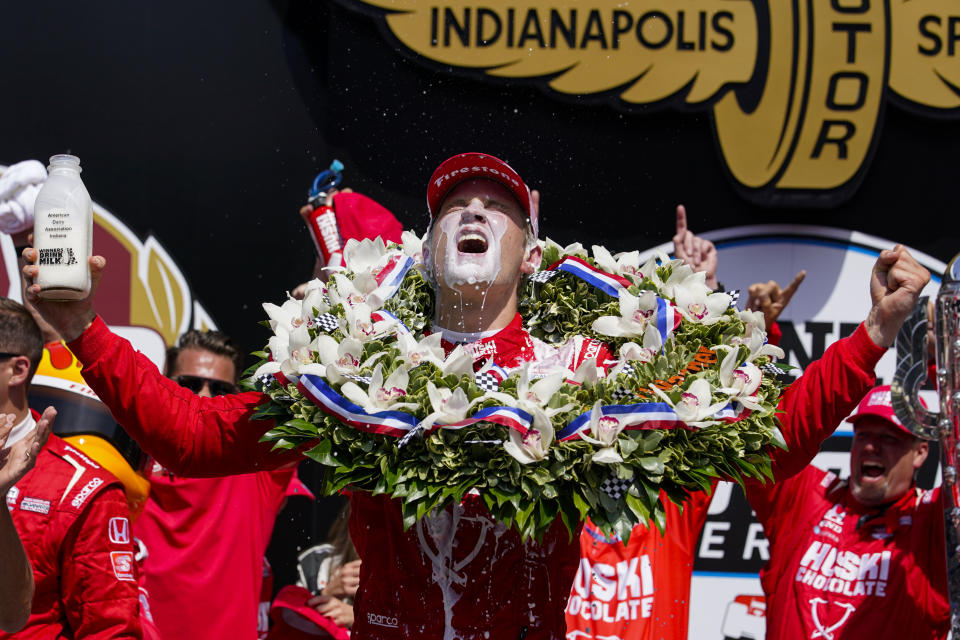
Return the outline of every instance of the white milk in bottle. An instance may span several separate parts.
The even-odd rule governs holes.
[[[61,154],[50,157],[49,176],[37,197],[34,209],[34,246],[38,251],[38,275],[36,281],[41,287],[40,297],[50,299],[82,299],[88,295],[91,285],[88,259],[92,250],[92,231],[93,227],[91,199],[80,177],[80,160],[76,156]]]

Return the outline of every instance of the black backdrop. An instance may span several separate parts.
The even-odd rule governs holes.
[[[445,157],[464,150],[483,150],[506,158],[530,184],[543,190],[543,230],[558,242],[602,242],[613,249],[647,248],[672,236],[674,205],[684,202],[697,232],[741,224],[785,222],[837,226],[899,240],[946,261],[960,246],[956,212],[960,121],[922,117],[890,104],[884,112],[876,154],[859,190],[845,205],[829,210],[764,209],[740,199],[724,173],[707,112],[641,108],[621,110],[609,101],[558,99],[532,86],[511,86],[448,74],[441,68],[422,65],[396,50],[371,16],[322,0],[132,3],[115,0],[83,2],[6,3],[0,18],[0,62],[4,88],[0,102],[0,165],[67,151],[80,155],[90,195],[144,238],[154,233],[186,275],[195,294],[220,326],[252,351],[266,340],[258,303],[277,299],[309,275],[313,249],[297,214],[313,176],[336,156],[347,165],[344,183],[388,205],[407,227],[423,230],[426,220],[423,190],[431,169]],[[326,500],[319,509],[293,504],[282,517],[270,552],[281,583],[290,579],[292,549],[322,538],[334,503]],[[302,473],[315,485],[315,468]]]

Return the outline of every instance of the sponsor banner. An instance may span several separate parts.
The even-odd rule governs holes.
[[[862,181],[879,139],[885,106],[891,99],[921,115],[960,117],[960,66],[956,65],[960,22],[953,0],[832,0],[814,3],[779,0],[640,0],[626,4],[617,0],[540,0],[522,5],[502,0],[339,0],[347,6],[373,14],[398,49],[441,73],[453,72],[507,84],[535,83],[557,98],[591,96],[629,111],[640,104],[706,111],[712,118],[722,162],[742,196],[765,205],[832,206],[850,197]]]

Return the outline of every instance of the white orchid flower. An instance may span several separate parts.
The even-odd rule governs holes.
[[[334,274],[333,278],[335,285],[328,290],[331,301],[335,304],[343,304],[345,308],[365,304],[373,310],[379,309],[383,305],[384,299],[379,290],[379,286],[373,274],[369,271],[356,273],[352,280],[341,273]]]
[[[372,309],[367,303],[359,303],[352,306],[344,306],[345,318],[340,320],[340,329],[345,335],[364,342],[376,339],[395,329],[397,325],[396,320],[392,319],[374,321],[371,317]]]
[[[321,334],[316,341],[316,346],[320,362],[325,368],[324,376],[334,383],[342,382],[344,375],[360,375],[361,370],[371,366],[380,358],[387,354],[383,351],[375,354],[365,361],[360,360],[363,356],[363,345],[360,340],[348,337],[339,343],[329,335]]]
[[[425,362],[431,362],[441,368],[445,358],[443,347],[441,346],[442,334],[436,333],[429,335],[418,341],[410,333],[396,332],[397,345],[401,353],[400,360],[409,368],[415,367]]]
[[[601,367],[597,366],[596,361],[586,357],[574,372],[567,380],[574,385],[591,385],[597,382],[600,378],[604,377],[605,373]]]
[[[281,329],[289,331],[308,324],[311,318],[310,310],[304,311],[302,301],[291,298],[287,300],[280,306],[270,303],[263,303],[262,307],[269,317],[269,322],[272,330],[276,333]]]
[[[620,290],[619,295],[621,317],[609,316],[602,316],[594,321],[591,328],[594,332],[604,335],[619,337],[638,337],[644,335],[648,322],[656,316],[657,306],[657,295],[651,291],[643,291],[638,295],[634,295],[624,290]]]
[[[467,416],[467,412],[477,403],[481,401],[484,397],[479,397],[473,401],[469,401],[463,389],[458,387],[453,390],[446,388],[438,388],[431,382],[427,382],[427,389],[433,412],[426,417],[421,423],[422,428],[430,428],[434,423],[451,424],[464,420]]]
[[[419,264],[423,264],[423,246],[426,236],[421,237],[410,231],[404,230],[401,235],[402,250],[404,254],[414,259],[415,263]]]
[[[355,273],[372,272],[382,267],[388,261],[388,253],[382,238],[378,237],[372,240],[367,238],[359,241],[352,238],[346,241],[343,252],[344,262],[347,269]]]
[[[533,424],[526,434],[521,434],[512,428],[509,432],[509,438],[504,444],[505,450],[513,457],[522,464],[528,464],[542,460],[546,457],[555,436],[555,430],[549,418],[543,410],[536,410],[533,414]]]
[[[643,277],[639,263],[639,251],[625,252],[619,253],[614,256],[604,247],[599,245],[593,245],[593,255],[598,267],[606,272],[625,276],[638,283]]]
[[[400,401],[407,396],[406,389],[409,380],[407,371],[401,367],[397,369],[384,381],[382,364],[378,363],[372,374],[368,388],[365,392],[360,386],[351,381],[345,382],[340,390],[343,395],[369,413],[398,410],[410,410],[418,408],[418,404]]]
[[[326,295],[326,286],[320,279],[314,279],[307,283],[301,305],[301,314],[308,315],[312,318],[318,315],[325,313],[330,309]]]
[[[712,403],[712,395],[713,391],[709,383],[704,378],[698,378],[692,382],[686,390],[682,392],[680,401],[675,405],[668,395],[654,385],[650,385],[651,389],[663,400],[673,408],[679,419],[689,426],[698,428],[716,424],[717,420],[709,420],[714,414],[725,406],[726,402]]]
[[[623,462],[623,458],[616,450],[616,443],[619,435],[628,423],[612,416],[602,416],[601,403],[598,399],[591,411],[588,427],[580,433],[581,439],[601,448],[592,455],[592,461],[597,463],[610,464]]]
[[[569,403],[560,407],[547,408],[551,399],[561,387],[569,372],[565,367],[558,367],[543,377],[533,380],[531,374],[532,363],[527,362],[521,367],[517,384],[516,397],[498,392],[488,392],[487,396],[492,397],[509,406],[517,408],[531,414],[538,412],[544,413],[547,418],[572,409],[573,405]]]
[[[719,381],[722,386],[717,391],[729,395],[734,400],[753,410],[763,409],[761,405],[754,399],[753,395],[760,386],[762,379],[762,373],[758,367],[749,361],[739,365],[738,359],[739,351],[736,347],[726,347],[722,346],[717,348],[728,350],[728,354],[724,357],[719,370]]]
[[[639,361],[644,363],[652,361],[661,350],[663,342],[660,334],[655,325],[649,324],[643,334],[643,347],[633,342],[628,342],[621,345],[618,353],[620,357],[621,361]]]
[[[578,242],[563,247],[549,238],[547,238],[544,247],[545,249],[550,247],[555,248],[558,250],[561,257],[568,255],[573,255],[585,258],[588,256],[586,249]]]
[[[659,289],[663,284],[657,273],[658,262],[656,256],[651,256],[641,267],[640,265],[638,276],[642,279],[648,279],[654,283]]]
[[[309,373],[325,374],[325,368],[316,361],[319,351],[318,340],[311,340],[306,324],[302,324],[290,330],[278,325],[276,334],[269,339],[268,346],[272,360],[260,366],[255,373],[255,378],[280,373],[289,378]]]
[[[460,344],[451,351],[440,365],[441,375],[446,376],[452,374],[459,376],[466,375],[473,375],[473,357]]]
[[[679,263],[674,266],[670,275],[660,288],[662,293],[670,298],[675,299],[677,295],[677,289],[682,287],[690,289],[695,292],[706,294],[712,291],[705,285],[705,278],[706,276],[704,272],[694,272],[692,268],[685,263],[678,261],[673,261]]]
[[[689,278],[674,288],[674,297],[676,306],[686,320],[703,325],[710,325],[719,321],[730,306],[731,298],[727,293],[708,293],[709,289],[697,282],[693,282]]]
[[[762,331],[755,329],[751,334],[747,345],[750,351],[746,359],[747,362],[751,362],[762,356],[768,356],[783,359],[786,353],[778,346],[766,343],[766,333]]]

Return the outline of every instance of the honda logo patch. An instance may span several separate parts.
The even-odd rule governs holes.
[[[129,544],[131,540],[130,535],[130,526],[128,518],[124,517],[114,517],[109,520],[108,530],[109,532],[109,539],[111,543],[124,545]]]

